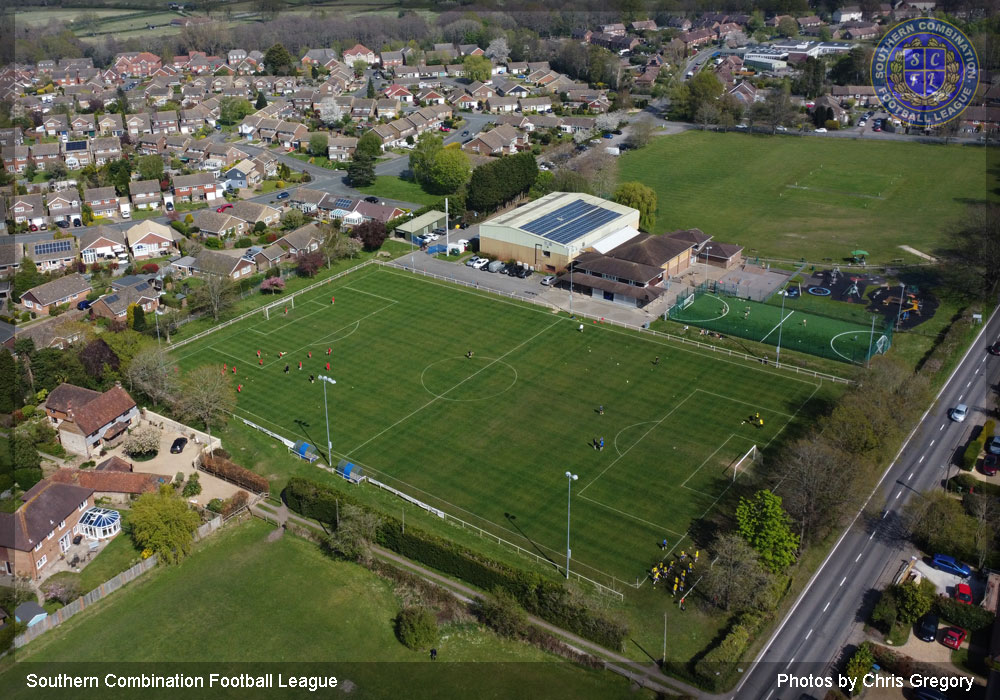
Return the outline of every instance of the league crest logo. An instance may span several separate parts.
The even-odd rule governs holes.
[[[895,26],[884,35],[872,57],[871,77],[876,96],[888,112],[902,121],[915,126],[935,126],[956,118],[970,103],[975,94],[979,79],[978,60],[972,43],[962,32],[949,23],[932,18],[921,18],[907,21]]]

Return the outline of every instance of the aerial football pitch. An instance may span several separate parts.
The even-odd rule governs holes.
[[[173,356],[183,371],[214,364],[242,385],[236,414],[292,440],[304,439],[326,452],[323,382],[309,378],[329,374],[337,385],[326,385],[334,460],[346,457],[374,477],[426,503],[563,566],[566,554],[567,500],[572,502],[572,570],[600,582],[636,583],[653,562],[692,545],[687,535],[693,523],[710,514],[741,474],[732,466],[754,446],[764,450],[827,385],[773,368],[715,356],[656,337],[597,324],[580,325],[563,314],[384,267],[369,266],[295,298],[294,308],[252,317],[176,349]],[[764,424],[756,427],[746,419],[758,412]],[[578,475],[569,497],[567,471]],[[317,467],[316,479],[337,478]],[[593,445],[603,437],[603,451]],[[666,538],[666,553],[657,545]]]

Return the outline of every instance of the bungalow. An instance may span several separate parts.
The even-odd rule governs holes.
[[[115,216],[118,211],[118,199],[114,186],[112,186],[97,188],[90,188],[84,189],[83,202],[90,207],[92,212],[95,217],[101,217],[110,218]]]
[[[484,50],[475,44],[459,44],[458,50],[460,56],[481,56],[485,54]]]
[[[412,104],[413,98],[413,94],[409,89],[402,85],[393,83],[382,90],[384,97],[391,99],[395,99]]]
[[[845,23],[841,26],[840,30],[842,38],[854,41],[873,39],[879,35],[880,31],[878,25],[867,22],[857,22],[853,21]]]
[[[248,228],[253,229],[256,224],[262,223],[266,226],[274,226],[279,224],[281,219],[281,213],[279,209],[263,204],[245,200],[238,202],[230,209],[226,212],[246,223]]]
[[[848,100],[853,100],[856,106],[872,106],[878,104],[873,87],[862,85],[849,85],[845,86],[833,85],[831,88],[831,95],[839,100],[842,106],[846,104]]]
[[[60,441],[67,451],[88,457],[99,449],[103,443],[109,443],[123,436],[138,418],[139,413],[135,402],[121,386],[117,385],[102,394],[64,383],[58,386],[49,394],[44,405],[46,413],[58,429]]]
[[[92,152],[95,165],[100,166],[112,161],[120,159],[122,155],[121,143],[118,135],[112,136],[94,138],[92,144]],[[120,115],[113,115],[119,117],[120,121]]]
[[[262,174],[253,163],[253,161],[241,160],[227,170],[225,172],[226,185],[228,189],[247,188],[255,188],[262,182]]]
[[[61,271],[75,263],[79,253],[76,238],[64,238],[25,244],[25,257],[29,258],[34,261],[39,271],[44,272]]]
[[[365,222],[375,220],[385,223],[401,216],[405,213],[404,210],[393,205],[367,202],[363,200],[355,201],[352,211],[353,214],[360,215],[362,223]]]
[[[289,233],[277,240],[276,244],[283,248],[290,257],[297,257],[306,253],[318,250],[320,244],[325,236],[315,223],[309,223]]]
[[[486,100],[486,110],[492,113],[507,113],[515,111],[518,105],[518,98],[513,96],[507,96],[501,97],[493,96]]]
[[[521,98],[519,101],[519,108],[522,113],[535,112],[552,112],[552,106],[551,99],[547,97],[538,97],[534,98]]]
[[[332,161],[346,161],[352,158],[357,146],[358,137],[330,137],[328,140],[328,159]]]
[[[225,277],[235,280],[254,274],[256,270],[254,262],[245,258],[233,256],[206,248],[200,251],[194,259],[193,270],[200,276],[216,276]]]
[[[434,43],[432,52],[428,52],[439,56],[453,59],[458,57],[459,53],[452,43]]]
[[[285,249],[275,243],[265,248],[256,250],[251,249],[252,253],[251,258],[260,272],[278,266],[286,257]]]
[[[526,97],[530,95],[530,90],[525,86],[523,84],[507,80],[496,83],[495,87],[497,94],[505,96]]]
[[[126,239],[133,258],[137,261],[167,255],[177,251],[176,242],[182,237],[174,229],[148,219],[134,225],[125,232]]]
[[[92,290],[90,283],[81,274],[73,273],[42,284],[30,289],[21,295],[20,305],[26,309],[40,315],[48,314],[50,308],[63,305],[72,306],[85,299]]]
[[[495,92],[492,87],[479,81],[474,81],[466,87],[466,92],[480,101],[484,101],[494,96]]]
[[[202,237],[208,236],[220,238],[239,236],[248,231],[246,222],[233,216],[227,212],[221,213],[209,208],[200,210],[194,215],[194,225],[200,229]]]
[[[356,61],[363,61],[370,66],[376,64],[376,56],[372,50],[360,44],[356,44],[355,46],[343,52],[343,62],[351,67]]]
[[[159,181],[155,180],[142,180],[140,181],[134,181],[129,183],[129,189],[132,205],[139,209],[158,209],[162,202],[161,190]]]
[[[518,147],[526,143],[524,136],[508,125],[503,124],[488,132],[482,132],[462,146],[463,150],[481,155],[501,155],[517,153]]]
[[[32,162],[37,169],[47,169],[52,167],[57,163],[63,162],[61,155],[61,143],[40,143],[30,147]]]
[[[55,563],[70,547],[73,536],[81,532],[80,519],[94,504],[93,490],[73,484],[57,483],[44,478],[23,494],[14,513],[0,513],[0,573],[38,582],[47,575],[46,567],[49,562]],[[47,617],[46,611],[35,601],[30,600],[18,606],[12,611],[16,621],[28,627],[39,623]]]
[[[177,201],[213,201],[220,195],[214,178],[208,172],[174,177],[174,193]]]
[[[417,100],[426,104],[445,104],[445,98],[444,94],[433,88],[426,88],[419,91],[416,96]]]
[[[479,100],[471,95],[465,92],[454,95],[451,99],[451,103],[459,109],[463,109],[472,110],[478,107]]]
[[[567,133],[575,133],[579,131],[592,131],[596,126],[596,119],[592,117],[564,117],[558,128]]]
[[[135,305],[141,307],[144,313],[155,313],[160,306],[159,299],[160,294],[149,281],[144,280],[136,284],[115,289],[113,293],[102,296],[92,304],[91,308],[93,313],[97,316],[113,320],[126,318],[129,307]]]
[[[112,260],[127,262],[128,256],[125,235],[119,230],[104,226],[88,227],[80,236],[81,260],[86,264],[91,264],[99,261]]]
[[[102,462],[93,469],[81,470],[77,469],[61,468],[48,478],[51,482],[74,485],[94,490],[94,498],[101,501],[105,500],[124,505],[128,504],[131,498],[143,494],[157,491],[160,485],[169,481],[169,477],[151,473],[134,472],[131,463],[114,456]]]
[[[288,202],[290,206],[298,209],[304,213],[315,213],[319,204],[326,194],[324,191],[300,187],[293,191],[290,196]]]

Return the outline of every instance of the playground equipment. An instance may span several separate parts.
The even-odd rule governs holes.
[[[294,444],[290,449],[290,451],[300,458],[312,463],[318,460],[320,456],[316,448],[316,447],[304,441],[301,440],[294,443]]]
[[[858,282],[863,278],[854,277],[850,277],[850,283],[841,294],[841,300],[849,302],[858,302],[863,301],[862,294],[858,286]]]

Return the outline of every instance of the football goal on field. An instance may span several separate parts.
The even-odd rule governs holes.
[[[753,445],[745,454],[734,462],[732,466],[733,476],[734,481],[739,473],[749,468],[757,461],[759,452],[758,451],[757,445]]]
[[[263,307],[263,314],[266,320],[269,320],[271,314],[284,314],[290,309],[294,309],[294,296],[289,297]]]

